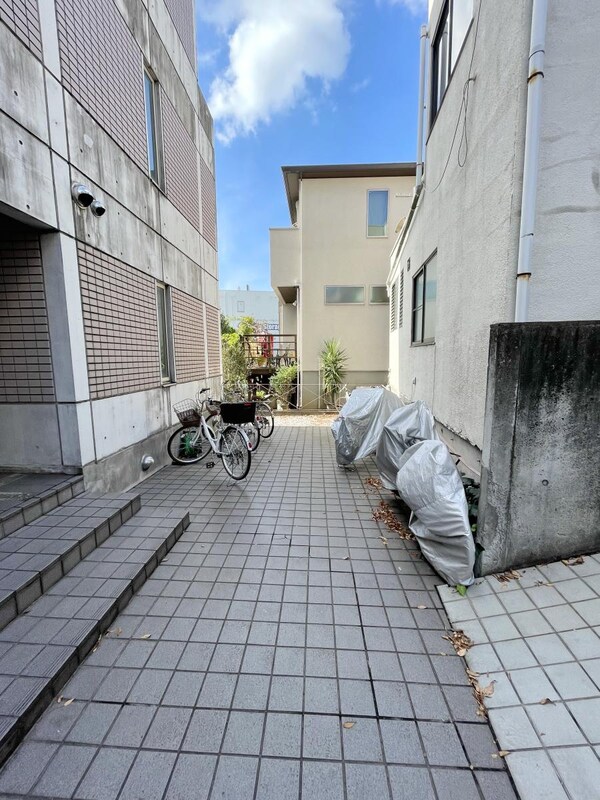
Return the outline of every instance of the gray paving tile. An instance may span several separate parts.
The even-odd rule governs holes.
[[[160,751],[143,750],[138,752],[133,765],[121,793],[121,798],[144,798],[144,800],[161,800],[175,763],[177,757],[175,753]]]
[[[231,756],[222,756],[218,762],[211,796],[220,800],[252,800],[253,796],[258,768],[258,759],[249,757]]]
[[[550,759],[545,751],[539,750],[524,751],[512,753],[506,757],[510,772],[520,796],[527,799],[533,794],[532,800],[569,800],[567,793],[561,783]]]
[[[392,792],[392,796],[393,800],[430,800],[435,796],[431,778],[428,769],[409,766],[390,766],[388,770]]]
[[[600,744],[600,698],[596,697],[583,700],[576,700],[567,703],[567,707],[575,719],[576,722],[587,738],[593,744]]]
[[[20,746],[7,763],[0,774],[0,791],[8,794],[27,795],[47,765],[54,757],[58,748],[56,744],[27,741]]]
[[[530,722],[523,707],[510,707],[501,709],[492,709],[488,714],[501,749],[512,751],[540,747],[540,740]]]
[[[262,755],[295,758],[300,758],[301,750],[302,718],[300,714],[267,713]]]
[[[549,750],[549,754],[558,772],[560,777],[572,800],[586,800],[597,795],[600,782],[600,761],[591,747],[575,747],[571,748],[553,748]]]
[[[426,722],[420,721],[418,726],[429,763],[438,766],[453,766],[462,767],[468,765],[461,743],[454,726],[448,723]]]
[[[94,747],[75,745],[61,745],[59,749],[52,757],[46,769],[31,793],[48,797],[63,798],[70,798],[94,757],[96,751]]]
[[[308,761],[303,764],[302,775],[302,800],[344,800],[345,795],[344,788],[344,779],[341,763],[317,761]]]
[[[317,715],[307,715],[303,719],[303,757],[308,758],[340,760],[342,755],[340,735],[340,721],[337,716]]]
[[[474,777],[469,771],[453,769],[444,770],[438,769],[432,769],[432,776],[439,798],[461,798],[461,800],[480,800],[480,796],[475,781]]]
[[[140,747],[156,711],[156,707],[150,706],[126,706],[122,707],[116,719],[105,740],[105,744],[114,746],[138,748]]]
[[[342,741],[345,760],[366,761],[381,763],[383,758],[379,729],[376,719],[359,719],[343,718],[342,723],[353,723],[352,727],[342,727]]]
[[[381,765],[359,764],[348,763],[345,768],[346,770],[346,778],[347,796],[348,800],[389,800],[390,796],[385,767]]]
[[[229,708],[232,702],[237,680],[237,676],[233,674],[207,673],[197,702],[199,706],[207,708]]]
[[[143,747],[156,750],[178,750],[183,740],[192,712],[189,708],[179,708],[159,707],[154,717],[143,742]]]
[[[260,768],[256,794],[256,800],[280,800],[284,798],[291,800],[295,800],[299,797],[300,779],[300,762],[288,760],[263,758],[260,763]]]
[[[267,709],[270,683],[270,678],[265,675],[241,674],[239,677],[232,706],[239,709],[249,709],[263,710]]]
[[[425,758],[416,722],[405,720],[380,720],[381,735],[384,743],[385,755],[387,762],[414,765],[425,764]]]
[[[395,717],[412,718],[412,710],[407,688],[405,684],[398,682],[374,681],[373,684],[375,691],[377,705],[378,715],[385,717]]]
[[[306,712],[335,713],[339,713],[338,687],[335,679],[327,678],[312,678],[310,677],[305,679],[305,687],[304,708]]]
[[[117,800],[118,796],[132,764],[135,758],[135,751],[126,749],[105,747],[99,750],[79,786],[75,795],[82,800]]]
[[[224,710],[199,709],[193,712],[183,744],[183,749],[187,751],[214,753],[220,752],[222,741],[228,718],[228,712]]]
[[[168,786],[163,800],[188,800],[192,798],[196,800],[208,800],[212,780],[217,760],[215,756],[200,754],[181,753],[178,757]]]
[[[83,710],[65,738],[68,741],[86,744],[101,744],[106,734],[116,718],[121,708],[119,704],[99,703],[90,703]]]
[[[264,721],[264,714],[256,712],[231,711],[226,727],[225,736],[221,749],[223,753],[251,755],[260,755]]]

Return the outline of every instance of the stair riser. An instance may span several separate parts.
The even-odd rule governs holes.
[[[15,532],[25,525],[29,524],[45,514],[84,492],[84,479],[79,479],[68,486],[58,490],[51,490],[30,500],[12,514],[0,519],[0,539]]]
[[[74,673],[78,667],[89,654],[102,634],[108,630],[116,618],[125,608],[135,593],[151,575],[160,561],[173,546],[189,525],[189,514],[186,514],[146,563],[141,565],[122,592],[112,600],[110,607],[90,630],[74,648],[73,653],[56,674],[48,678],[41,691],[34,696],[23,710],[15,724],[0,737],[0,768],[25,737],[27,733]],[[162,553],[160,560],[157,553]]]
[[[57,556],[55,560],[41,571],[37,577],[25,584],[0,602],[0,631],[44,593],[48,591],[57,581],[68,574],[73,567],[105,541],[136,513],[141,509],[141,496],[135,496],[123,509],[112,514],[110,518],[102,523],[87,536],[76,544],[65,554]]]

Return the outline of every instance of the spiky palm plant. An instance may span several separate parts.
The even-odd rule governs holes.
[[[324,340],[320,356],[320,361],[323,387],[331,405],[335,406],[337,396],[343,383],[346,372],[347,356],[339,341],[335,339]]]

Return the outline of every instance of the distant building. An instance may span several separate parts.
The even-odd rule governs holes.
[[[217,393],[221,374],[213,133],[211,116],[197,83],[194,0],[148,2],[105,0],[11,0],[0,5],[0,468],[83,473],[87,487],[113,491],[140,480],[142,455],[151,454],[157,466],[167,462],[166,438],[176,420],[171,405],[192,395],[208,382]]]
[[[390,252],[398,225],[410,209],[415,178],[415,163],[283,167],[283,174],[292,227],[270,230],[271,262],[271,283],[280,301],[280,334],[296,335],[299,372],[299,406],[314,407],[322,404],[319,359],[324,340],[334,338],[339,340],[348,357],[346,378],[347,387],[388,383],[388,345],[389,303],[386,287]]]
[[[232,327],[236,329],[241,319],[248,316],[252,317],[257,323],[261,332],[272,334],[279,334],[279,319],[278,300],[276,294],[272,291],[255,291],[248,287],[244,290],[240,289],[234,290],[219,290],[219,297],[222,314],[227,317]]]

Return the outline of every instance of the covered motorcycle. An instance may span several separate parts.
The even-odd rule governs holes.
[[[432,413],[426,403],[422,401],[415,401],[395,410],[384,425],[376,451],[376,461],[379,473],[383,486],[389,490],[395,490],[399,463],[405,451],[415,443],[425,440],[437,440],[438,436],[435,430],[435,421]]]
[[[383,427],[393,412],[402,406],[402,402],[397,395],[382,387],[361,387],[353,390],[341,411],[339,418],[332,423],[332,432],[335,442],[337,463],[341,466],[347,466],[375,452]]]

